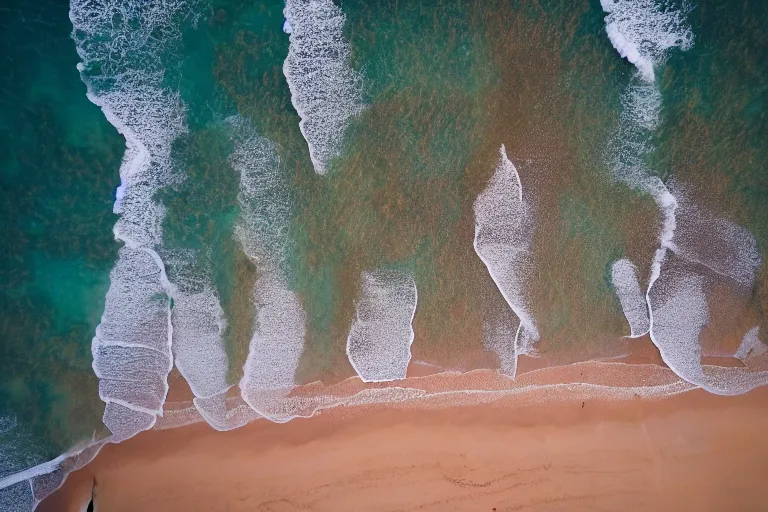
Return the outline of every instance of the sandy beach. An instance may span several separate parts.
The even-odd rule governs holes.
[[[91,464],[71,475],[63,487],[39,506],[40,511],[84,511],[93,490],[95,511],[344,511],[349,510],[386,511],[639,510],[764,510],[768,503],[764,477],[768,472],[768,389],[763,388],[738,397],[720,397],[696,389],[662,399],[635,397],[615,399],[597,389],[540,387],[475,406],[412,404],[334,408],[313,417],[278,425],[261,419],[235,431],[218,432],[203,424],[141,434],[121,444],[106,446]],[[599,365],[584,365],[541,373],[539,379],[584,375]]]

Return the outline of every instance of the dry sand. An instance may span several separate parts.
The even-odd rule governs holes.
[[[696,389],[661,400],[635,397],[614,401],[602,393],[578,388],[546,389],[515,394],[482,406],[427,408],[406,405],[335,408],[310,419],[299,419],[280,425],[261,420],[231,432],[217,432],[203,424],[162,431],[147,431],[119,445],[108,445],[91,464],[70,476],[64,487],[41,504],[39,511],[83,511],[96,481],[95,511],[376,511],[639,510],[767,510],[768,502],[768,387],[737,397],[719,397]],[[584,370],[578,366],[565,371],[575,375]]]

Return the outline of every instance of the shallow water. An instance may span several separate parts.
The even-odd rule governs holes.
[[[120,440],[154,424],[166,398],[172,361],[209,417],[230,397],[241,410],[282,422],[297,414],[285,397],[296,384],[339,382],[364,367],[366,381],[401,377],[410,359],[448,370],[495,369],[514,377],[519,354],[539,358],[546,365],[624,356],[647,330],[671,368],[683,378],[716,393],[738,393],[766,382],[765,374],[744,368],[722,372],[701,367],[701,357],[761,352],[768,284],[764,263],[768,240],[768,151],[766,6],[761,2],[547,1],[290,1],[96,2],[72,1],[69,9],[42,1],[9,7],[0,13],[8,71],[2,80],[1,264],[0,478],[53,458],[75,445],[95,439]],[[615,272],[617,260],[635,272]]]

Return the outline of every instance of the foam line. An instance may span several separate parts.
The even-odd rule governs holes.
[[[330,0],[287,0],[284,9],[285,22],[284,31],[289,34],[290,45],[288,54],[283,66],[283,71],[291,92],[291,101],[301,119],[300,129],[306,141],[315,171],[322,175],[328,171],[331,160],[340,154],[345,131],[351,120],[363,110],[361,75],[350,67],[350,49],[342,30],[347,16]]]
[[[517,170],[507,155],[503,144],[500,149],[500,157],[494,174],[484,191],[479,195],[474,204],[475,224],[474,249],[487,268],[490,275],[509,306],[521,321],[515,335],[514,340],[510,340],[514,348],[514,362],[505,363],[507,367],[516,369],[517,355],[531,353],[535,342],[540,338],[535,320],[529,310],[528,300],[525,293],[525,281],[533,271],[533,255],[531,251],[531,244],[533,229],[530,210],[523,198],[523,190]],[[502,357],[509,359],[508,350]]]
[[[198,410],[192,402],[171,402],[165,401],[163,409],[163,415],[158,417],[152,429],[159,430],[164,430],[181,427],[205,421]]]
[[[612,282],[621,303],[623,311],[630,327],[630,338],[638,337],[648,333],[650,326],[648,312],[648,306],[639,284],[636,271],[636,267],[627,259],[616,260],[612,266]]]
[[[452,407],[490,403],[507,397],[531,393],[532,401],[540,404],[548,400],[555,401],[560,393],[567,393],[580,399],[600,398],[622,400],[631,400],[640,397],[650,399],[669,397],[692,390],[697,387],[680,379],[670,371],[669,376],[657,375],[668,371],[652,365],[645,365],[656,374],[645,376],[649,383],[641,386],[616,386],[599,382],[575,382],[556,384],[541,384],[536,381],[537,371],[527,373],[518,379],[523,381],[513,387],[497,389],[473,389],[438,391],[430,391],[416,387],[406,387],[396,386],[380,388],[366,388],[349,395],[324,394],[308,396],[292,396],[278,389],[271,392],[264,391],[256,398],[262,400],[258,405],[270,413],[267,419],[278,422],[285,422],[295,418],[309,418],[325,410],[337,407],[386,404],[419,407]],[[599,363],[605,366],[608,374],[626,374],[626,365],[621,363]],[[421,378],[414,378],[412,382],[418,386]]]
[[[361,288],[359,298],[356,304],[356,317],[351,326],[347,341],[346,353],[350,362],[357,373],[364,382],[380,382],[404,379],[411,356],[411,348],[414,338],[412,323],[415,315],[418,299],[416,284],[410,275],[394,269],[381,269],[373,271],[365,272],[361,275]]]

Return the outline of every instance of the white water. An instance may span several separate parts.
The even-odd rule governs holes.
[[[217,430],[222,431],[227,431],[242,427],[249,422],[261,417],[240,396],[228,398],[226,392],[207,398],[194,398],[194,404],[196,408],[207,423]]]
[[[93,440],[86,446],[0,480],[0,510],[33,510],[41,500],[62,485],[68,474],[88,463],[106,442],[119,442],[153,426],[162,411],[168,388],[167,376],[172,366],[171,341],[173,334],[169,296],[173,288],[166,275],[164,263],[157,252],[162,249],[162,222],[165,208],[152,198],[157,190],[180,180],[172,173],[171,143],[187,130],[184,123],[185,110],[176,92],[164,86],[167,69],[159,56],[180,40],[178,20],[194,10],[186,3],[173,1],[151,4],[106,0],[98,2],[74,0],[70,3],[70,19],[73,25],[72,37],[81,60],[77,67],[86,86],[89,100],[100,107],[106,118],[126,139],[126,149],[120,169],[120,183],[115,192],[114,212],[121,216],[114,228],[115,238],[124,243],[110,277],[104,312],[92,343],[93,367],[99,379],[99,395],[106,404],[102,423],[112,432],[106,439]]]
[[[305,327],[305,315],[296,293],[289,289],[285,259],[291,242],[287,232],[290,220],[291,204],[288,182],[275,145],[255,132],[245,119],[236,117],[229,120],[236,147],[229,161],[233,168],[240,173],[240,190],[238,196],[240,215],[235,230],[235,236],[246,254],[256,265],[259,276],[254,286],[253,301],[255,312],[254,331],[240,384],[242,399],[258,414],[274,421],[288,421],[292,416],[281,408],[279,402],[295,385],[294,376],[304,347]],[[231,421],[225,417],[217,421],[225,427]],[[217,405],[200,414],[210,414],[212,410],[222,411]]]
[[[513,349],[501,349],[499,355],[509,371],[516,371],[517,355],[531,353],[533,345],[539,338],[536,323],[530,311],[524,284],[533,272],[533,255],[530,248],[533,231],[533,227],[530,209],[524,200],[523,191],[517,170],[508,157],[503,144],[500,149],[500,157],[494,174],[484,191],[479,195],[474,204],[475,224],[474,249],[485,265],[508,305],[521,321],[513,339],[508,340]],[[513,362],[509,361],[510,353],[514,353]],[[493,342],[495,346],[499,346],[498,342]]]
[[[745,393],[756,387],[768,384],[768,372],[754,372],[747,368],[730,368],[702,365],[699,336],[709,320],[708,299],[709,287],[716,282],[726,283],[734,289],[748,295],[753,290],[755,273],[760,263],[755,241],[747,230],[702,210],[689,202],[683,192],[675,192],[680,199],[675,212],[676,228],[670,240],[662,245],[657,257],[657,265],[647,297],[651,312],[651,336],[669,367],[684,379],[714,393],[732,395]],[[752,340],[748,347],[756,347]]]
[[[639,74],[630,84],[622,99],[623,106],[620,127],[610,149],[615,178],[633,188],[651,194],[663,215],[658,247],[653,259],[646,299],[649,312],[650,335],[667,365],[682,378],[713,393],[739,394],[768,383],[768,372],[752,372],[745,368],[729,368],[701,365],[700,334],[709,321],[708,292],[712,283],[723,280],[741,293],[748,293],[754,287],[754,274],[760,262],[754,238],[747,230],[701,209],[688,200],[684,191],[672,181],[667,186],[651,174],[645,162],[653,151],[651,138],[660,121],[661,97],[655,82],[654,68],[662,66],[671,48],[686,50],[692,46],[693,36],[685,19],[687,7],[675,10],[653,0],[600,0],[606,15],[606,32],[620,55],[637,66]]]
[[[14,484],[0,489],[0,509],[4,512],[28,512],[35,509],[36,504],[32,491],[31,484],[27,479]]]
[[[750,359],[764,354],[768,351],[768,347],[759,339],[759,326],[755,326],[746,333],[743,338],[740,346],[734,356],[746,364]]]
[[[479,405],[515,395],[530,394],[532,403],[540,404],[561,399],[566,392],[573,400],[601,398],[617,400],[632,400],[638,397],[649,399],[668,397],[695,389],[693,385],[680,379],[670,370],[652,365],[633,365],[642,375],[643,386],[613,385],[624,381],[627,365],[620,363],[601,362],[599,374],[594,374],[583,382],[570,382],[558,384],[544,384],[537,377],[547,369],[528,372],[502,389],[488,389],[481,387],[473,389],[438,391],[428,391],[420,387],[420,382],[431,377],[416,377],[408,380],[415,387],[400,387],[366,388],[351,394],[330,392],[311,396],[287,396],[281,391],[275,392],[272,398],[266,399],[275,414],[289,419],[294,417],[309,418],[327,409],[338,407],[383,404],[406,407],[433,408]],[[596,364],[587,362],[572,365],[575,371],[578,366]],[[573,374],[583,374],[582,370]]]
[[[209,268],[199,268],[199,256],[196,251],[178,251],[166,255],[166,263],[173,283],[171,294],[174,301],[172,312],[173,333],[172,346],[176,366],[189,385],[195,397],[206,398],[225,392],[229,387],[227,380],[229,364],[223,339],[226,323],[219,299],[211,281]]]
[[[612,266],[612,282],[620,301],[625,316],[630,326],[630,333],[629,337],[638,337],[646,334],[649,330],[649,321],[648,306],[638,281],[636,267],[627,259],[616,260]]]
[[[289,35],[290,43],[289,52],[282,68],[290,89],[292,103],[301,118],[300,129],[306,141],[315,171],[321,175],[327,172],[332,159],[340,154],[345,131],[351,120],[363,110],[361,75],[350,66],[350,48],[342,33],[346,18],[341,9],[331,0],[287,0],[284,9],[285,22],[284,29]]]
[[[292,418],[283,415],[280,409],[272,409],[273,402],[280,398],[280,392],[288,393],[295,385],[294,376],[304,347],[305,327],[305,315],[295,293],[289,290],[277,277],[265,276],[257,280],[254,289],[254,303],[256,311],[256,318],[254,324],[254,333],[249,346],[249,351],[240,385],[243,399],[259,414],[274,421],[286,421]]]
[[[642,80],[653,83],[655,79],[654,67],[663,64],[670,49],[675,48],[686,50],[693,45],[693,35],[687,24],[686,17],[688,9],[687,4],[678,10],[669,7],[657,0],[601,0],[601,6],[607,14],[605,18],[607,35],[612,44],[621,56],[636,66]]]
[[[62,486],[69,473],[83,467],[93,459],[104,445],[104,441],[91,440],[86,446],[74,449],[52,460],[4,478],[0,480],[0,510],[26,512],[33,511],[41,501]]]
[[[360,294],[356,302],[356,316],[351,326],[347,341],[346,352],[349,360],[356,372],[364,382],[381,382],[402,379],[406,377],[407,368],[411,358],[411,348],[414,338],[412,323],[416,310],[418,298],[416,285],[410,274],[386,268],[362,273]]]
[[[154,417],[161,413],[167,390],[167,377],[172,365],[169,291],[170,287],[163,264],[157,252],[161,245],[164,207],[153,198],[156,191],[179,179],[172,172],[171,143],[186,130],[184,122],[185,110],[176,92],[164,86],[165,67],[159,56],[180,39],[176,18],[184,6],[180,3],[152,4],[129,4],[113,1],[95,3],[74,0],[70,7],[73,35],[81,62],[78,66],[90,100],[101,108],[106,117],[126,139],[127,148],[120,170],[121,196],[115,204],[115,212],[121,215],[114,229],[116,239],[125,243],[113,268],[103,316],[92,345],[95,372],[100,378],[100,396],[107,404],[103,421],[115,436],[115,440],[127,438],[154,424]]]
[[[670,188],[677,199],[678,204],[673,242],[670,248],[682,257],[691,262],[700,264],[719,276],[730,279],[735,285],[748,291],[752,289],[756,272],[761,262],[756,240],[748,230],[699,207],[689,199],[685,189],[672,182]]]

